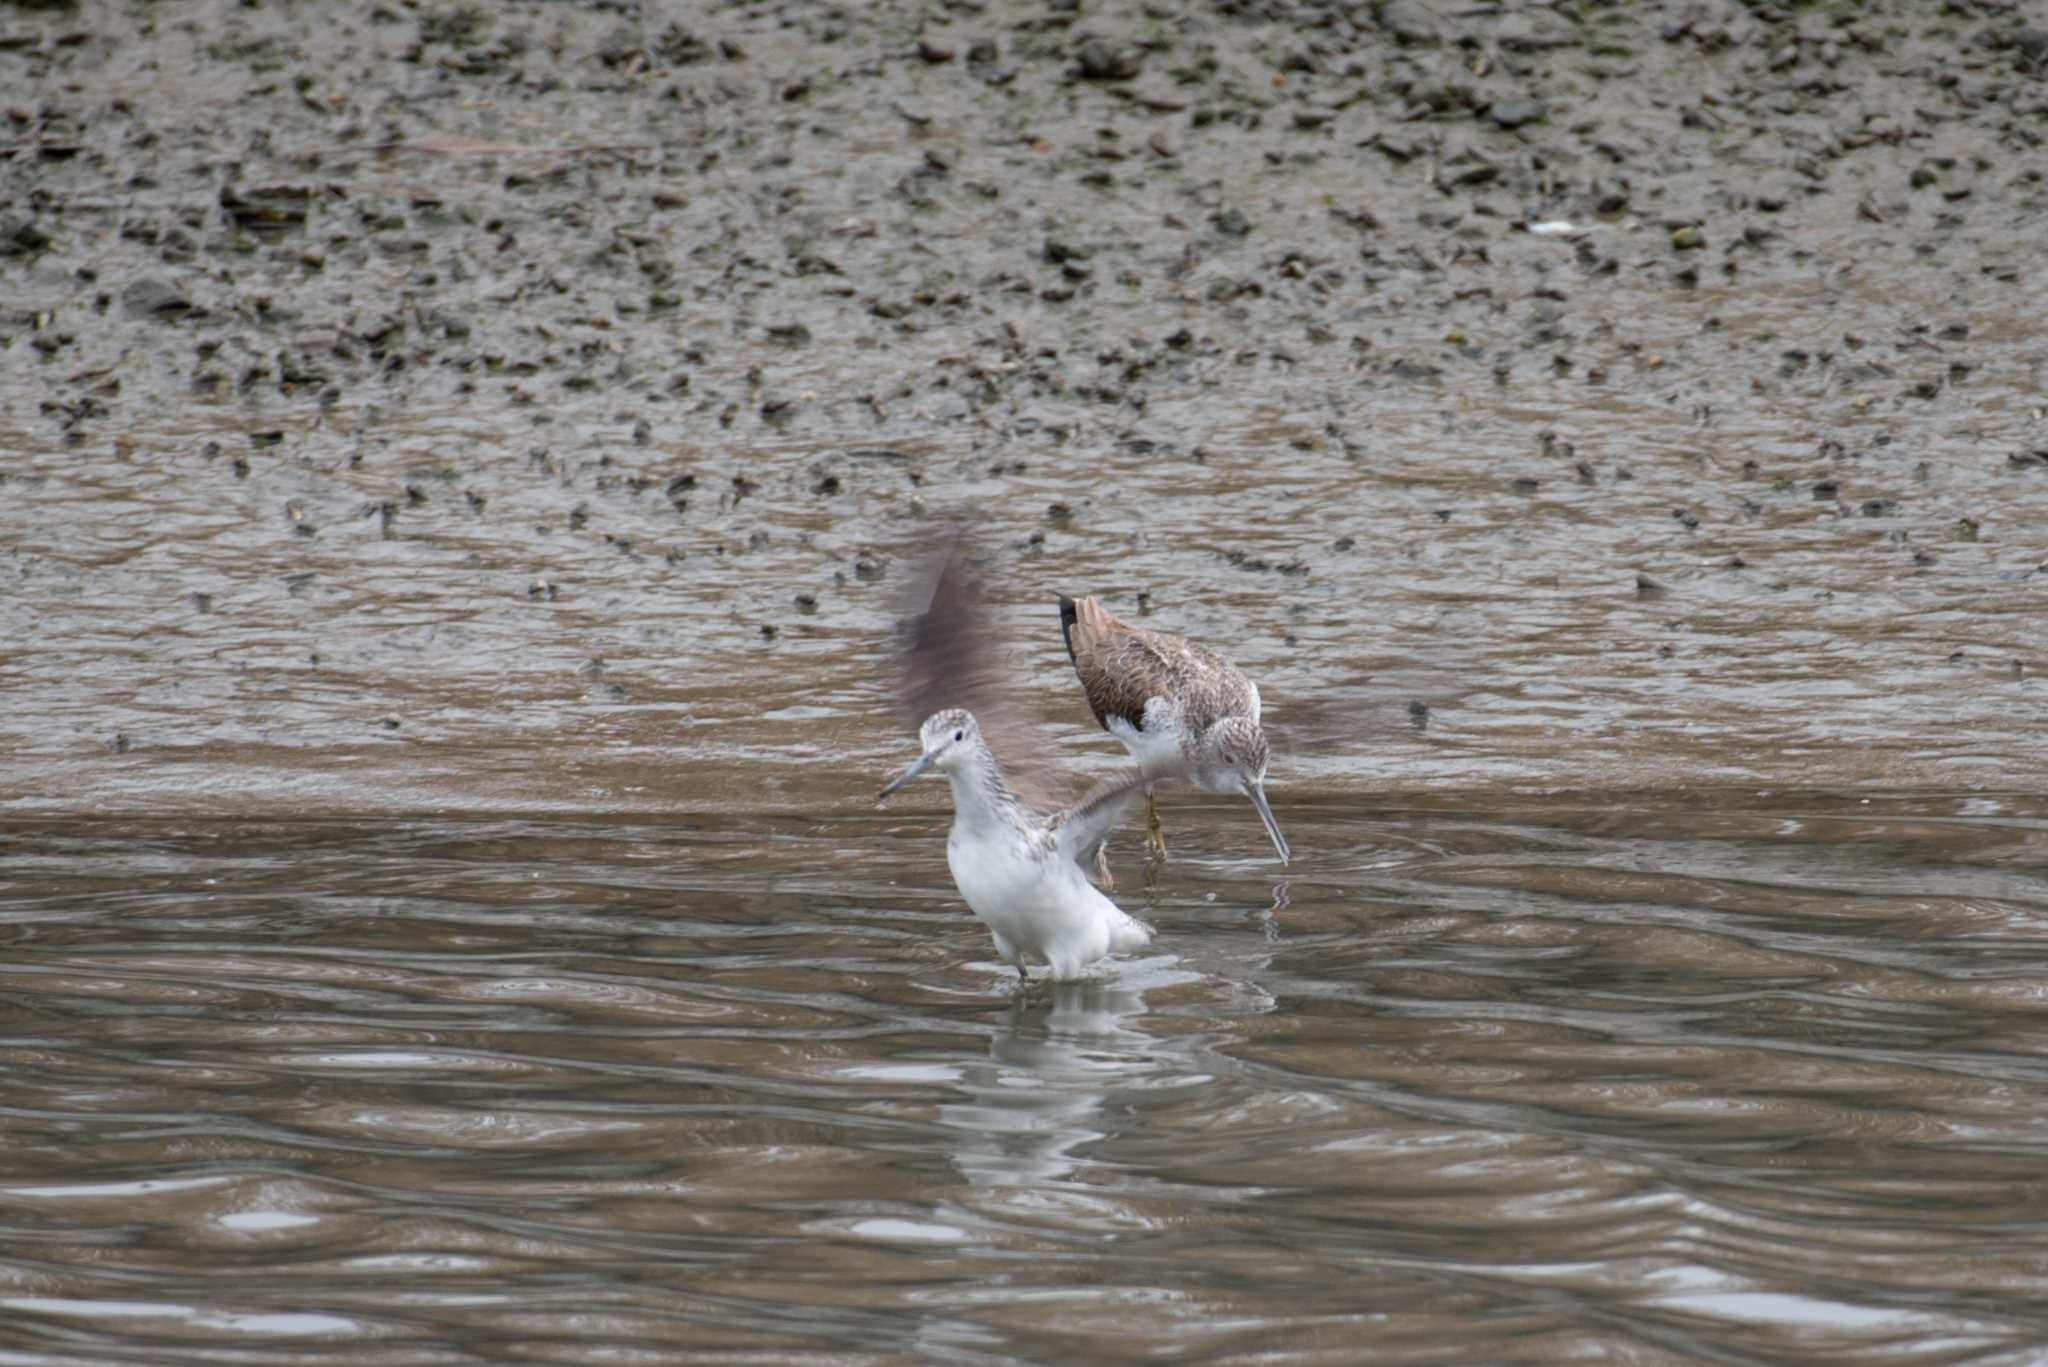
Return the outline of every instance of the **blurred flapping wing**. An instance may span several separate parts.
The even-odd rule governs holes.
[[[917,575],[898,630],[900,672],[899,695],[906,721],[914,729],[934,712],[956,706],[972,712],[1014,795],[1035,809],[1050,811],[1066,806],[1070,797],[1047,763],[1045,746],[1034,743],[1023,710],[1017,705],[1014,675],[1005,669],[996,644],[993,625],[964,531],[949,534]]]
[[[1057,814],[1053,820],[1053,835],[1060,855],[1087,870],[1093,865],[1096,849],[1114,829],[1132,800],[1154,777],[1141,772],[1133,764],[1117,777],[1100,784],[1073,806]]]

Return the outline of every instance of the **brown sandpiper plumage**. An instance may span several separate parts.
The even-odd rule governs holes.
[[[1262,789],[1271,751],[1260,723],[1260,699],[1256,684],[1216,652],[1172,633],[1135,627],[1120,621],[1092,597],[1075,598],[1059,597],[1062,631],[1071,658],[1098,724],[1124,744],[1144,771],[1162,777],[1182,773],[1208,791],[1249,796],[1283,864],[1291,855]],[[1148,840],[1162,857],[1165,853],[1164,836],[1147,786]],[[1107,873],[1098,851],[1097,871]]]

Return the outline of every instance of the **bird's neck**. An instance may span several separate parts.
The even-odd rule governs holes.
[[[955,808],[957,824],[974,828],[989,828],[1014,824],[1017,800],[1008,787],[992,755],[983,750],[972,763],[952,769],[949,774]]]

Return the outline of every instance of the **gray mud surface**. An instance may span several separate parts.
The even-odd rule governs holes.
[[[1103,753],[1062,665],[1050,594],[1077,590],[1223,646],[1260,679],[1282,736],[1275,792],[1772,783],[1969,789],[2035,786],[2048,454],[2037,287],[2048,250],[2048,29],[2026,5],[1420,5],[610,5],[16,4],[0,7],[4,306],[0,342],[0,791],[16,810],[662,809],[859,802],[909,742],[889,704],[886,638],[905,561],[945,518],[972,520],[995,549],[1024,685],[1078,756]]]

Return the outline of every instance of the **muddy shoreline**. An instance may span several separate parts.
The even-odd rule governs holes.
[[[862,803],[907,741],[891,710],[885,631],[904,566],[943,519],[968,518],[993,550],[1022,685],[1077,764],[1110,763],[1064,673],[1049,596],[1079,588],[1221,645],[1259,675],[1282,738],[1275,790],[1364,795],[1759,785],[1966,792],[2038,787],[2041,538],[2048,497],[2042,344],[2030,290],[2048,255],[2046,33],[2018,6],[1460,10],[1391,3],[1104,11],[1059,4],[673,14],[606,6],[65,5],[0,9],[0,85],[8,90],[0,369],[0,811],[45,812],[669,811]]]

